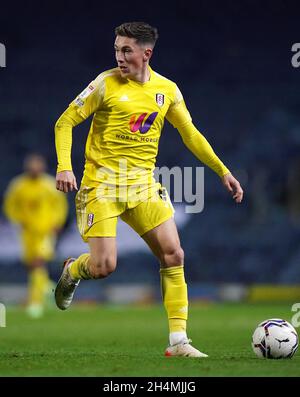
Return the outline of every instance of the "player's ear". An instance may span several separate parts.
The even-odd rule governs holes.
[[[147,50],[146,48],[144,52],[143,59],[144,61],[148,61],[151,57],[153,50],[151,48],[147,48]]]

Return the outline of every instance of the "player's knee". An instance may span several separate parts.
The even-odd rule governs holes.
[[[169,252],[164,253],[162,258],[161,259],[163,266],[168,267],[184,265],[184,253],[183,249],[179,246],[179,247],[173,249],[168,251]]]
[[[105,257],[107,258],[102,258],[92,259],[90,265],[90,273],[93,278],[104,278],[108,276],[115,270],[116,266],[116,261],[114,258],[110,257]]]

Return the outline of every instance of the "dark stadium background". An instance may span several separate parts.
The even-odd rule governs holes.
[[[234,203],[212,171],[205,169],[205,210],[198,214],[186,214],[178,207],[178,226],[185,254],[186,277],[190,285],[190,297],[218,300],[222,298],[231,300],[248,298],[255,285],[300,285],[300,129],[299,98],[300,68],[294,68],[291,63],[293,43],[300,42],[299,23],[299,7],[296,2],[280,1],[245,1],[155,2],[44,2],[4,2],[0,12],[0,42],[6,45],[7,67],[0,69],[0,133],[1,139],[0,200],[9,181],[22,170],[22,161],[27,152],[38,151],[46,156],[50,173],[55,174],[56,162],[53,127],[57,119],[74,97],[102,71],[115,66],[113,46],[114,27],[125,21],[144,20],[157,27],[160,35],[151,64],[154,70],[176,82],[183,93],[195,124],[206,137],[224,162],[240,180],[245,191],[244,201],[240,206]],[[158,264],[138,238],[123,225],[118,238],[119,258],[117,271],[103,282],[88,283],[79,289],[78,298],[118,301],[145,300],[159,296]],[[0,214],[0,301],[13,303],[23,300],[26,275],[19,258],[20,251],[15,231]],[[178,133],[166,123],[161,139],[157,166],[202,166],[183,145]],[[57,259],[50,267],[53,278],[58,279],[61,259],[70,254],[76,255],[84,250],[75,226],[74,194],[69,194],[70,212],[68,221],[59,241]],[[90,120],[75,129],[73,136],[73,163],[77,181],[81,179],[84,161],[84,146]],[[285,289],[277,289],[284,295]]]

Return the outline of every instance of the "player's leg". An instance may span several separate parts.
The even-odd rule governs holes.
[[[40,317],[43,313],[45,304],[46,297],[51,287],[51,281],[48,274],[47,266],[47,262],[53,258],[54,247],[51,236],[49,235],[44,236],[33,233],[23,232],[22,237],[23,249],[24,255],[23,259],[28,272],[28,301],[26,310],[29,316],[36,318]]]
[[[188,316],[188,302],[187,287],[184,276],[184,252],[181,246],[175,222],[173,218],[171,218],[141,236],[143,238],[159,261],[160,265],[161,287],[163,300],[168,316],[170,335],[170,344],[176,344],[182,339],[187,339],[186,334],[186,324]]]
[[[44,311],[45,299],[48,289],[50,282],[47,269],[46,264],[43,259],[36,258],[26,265],[28,272],[28,301],[26,311],[29,316],[33,318],[37,318],[41,317]]]
[[[116,237],[93,237],[88,239],[88,241],[90,252],[82,255],[69,265],[69,272],[73,280],[77,281],[83,279],[94,279],[105,278],[115,270],[117,261],[116,244]]]
[[[171,344],[178,342],[178,338],[181,339],[186,335],[186,325],[188,309],[188,305],[187,288],[184,277],[184,253],[181,247],[177,229],[173,218],[171,218],[141,236],[143,238],[159,261],[160,265],[160,269],[162,293],[164,304],[168,314]]]
[[[71,258],[65,261],[62,274],[58,282],[55,292],[55,298],[57,306],[63,310],[67,309],[71,303],[76,289],[79,284],[80,280],[84,280],[102,278],[106,277],[116,269],[116,236],[117,216],[97,222],[85,233],[84,238],[89,243],[90,252],[80,255],[77,259]]]
[[[169,339],[170,345],[165,352],[165,356],[207,357],[207,355],[194,348],[190,343],[186,333],[186,324],[188,317],[188,297],[187,286],[184,275],[184,252],[181,246],[175,222],[173,218],[169,219],[141,236],[146,242],[161,264],[160,274],[161,278],[162,295],[165,307],[168,315],[169,325]]]
[[[177,346],[172,350],[172,355],[182,355],[198,357],[206,356],[191,346],[190,347],[186,334],[186,326],[188,311],[188,302],[187,287],[184,276],[184,254],[173,217],[174,210],[167,193],[166,189],[160,189],[155,195],[122,214],[121,218],[133,228],[146,242],[161,264],[161,281],[163,300],[168,315],[170,332],[169,338],[171,345]],[[169,349],[166,354],[170,353]]]
[[[55,298],[57,306],[63,310],[67,309],[71,304],[76,288],[81,280],[85,280],[99,278],[103,278],[109,275],[116,268],[116,244],[115,240],[118,216],[118,212],[122,212],[122,207],[125,203],[120,204],[111,200],[103,201],[101,197],[98,197],[98,189],[82,185],[76,196],[76,207],[77,225],[82,238],[85,242],[89,244],[90,252],[82,254],[77,259],[71,258],[65,261],[63,271],[55,291]]]

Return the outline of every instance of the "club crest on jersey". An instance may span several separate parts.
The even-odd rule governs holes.
[[[158,93],[156,95],[156,101],[157,103],[161,108],[164,104],[164,94]]]

